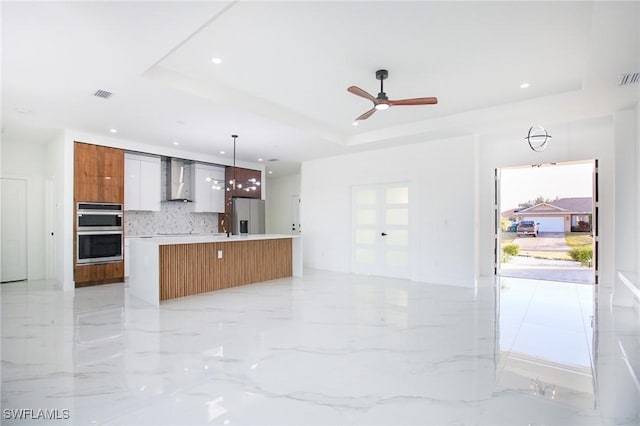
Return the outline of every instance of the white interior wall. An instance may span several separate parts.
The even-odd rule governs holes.
[[[634,245],[637,232],[636,211],[636,204],[635,199],[637,186],[635,163],[636,165],[635,142],[635,110],[617,112],[614,116],[615,148],[615,159],[616,163],[615,176],[615,195],[617,208],[615,214],[615,224],[627,224],[616,228],[615,252],[616,250],[615,266],[616,270],[629,271],[635,271],[636,254]]]
[[[474,230],[475,181],[475,143],[473,137],[461,137],[310,161],[302,163],[301,188],[303,196],[301,212],[305,249],[305,267],[344,272],[350,272],[351,258],[351,188],[356,185],[402,182],[410,183],[412,280],[416,281],[472,287],[475,281]]]
[[[54,225],[55,249],[54,260],[55,278],[58,286],[65,291],[74,291],[73,274],[73,166],[74,162],[73,151],[73,145],[68,143],[65,130],[61,132],[46,144],[47,161],[46,166],[46,174],[53,184],[53,197]]]
[[[638,170],[640,166],[639,149],[640,151],[639,134],[640,118],[638,114],[640,106],[636,104],[636,108],[619,112],[614,115],[616,167],[615,173],[616,183],[615,193],[616,199],[616,235],[615,248],[616,252],[613,303],[620,306],[640,306],[640,283],[639,279],[640,265],[640,176]]]
[[[300,174],[295,174],[276,178],[269,178],[269,196],[266,200],[266,216],[265,220],[267,233],[282,234],[287,234],[291,233],[292,208],[291,204],[293,196],[300,196],[300,191],[301,179]]]
[[[44,279],[46,274],[45,252],[46,242],[45,221],[44,190],[46,155],[42,144],[31,144],[13,140],[2,140],[2,163],[3,177],[10,178],[24,179],[27,183],[27,254],[28,258],[27,265],[27,275],[30,280]]]

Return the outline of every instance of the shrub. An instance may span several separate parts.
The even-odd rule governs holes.
[[[580,262],[582,265],[590,267],[592,266],[593,254],[593,250],[591,246],[585,246],[583,247],[578,247],[574,248],[569,251],[569,256],[576,261]]]
[[[515,256],[518,255],[520,251],[520,247],[516,244],[508,244],[503,247],[503,252],[507,255],[511,256]]]
[[[510,261],[511,257],[519,254],[520,248],[517,244],[508,244],[504,246],[503,247],[502,263],[506,263]]]

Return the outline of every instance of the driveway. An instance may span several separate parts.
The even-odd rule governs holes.
[[[528,236],[517,237],[513,241],[513,243],[518,245],[522,251],[551,251],[566,252],[571,249],[566,245],[564,233],[544,232],[539,232],[538,237]]]
[[[567,252],[571,249],[566,244],[564,233],[542,232],[537,237],[527,236],[514,238],[513,243],[519,245],[522,256],[513,256],[509,263],[501,264],[500,275],[510,277],[525,278],[580,283],[594,283],[593,268],[584,267],[578,262],[567,260],[556,260],[535,258],[535,252]]]
[[[500,276],[522,278],[545,280],[580,283],[590,284],[594,283],[594,274],[592,268],[581,266],[579,262],[570,261],[539,259],[522,256],[513,256],[510,262],[501,265]]]

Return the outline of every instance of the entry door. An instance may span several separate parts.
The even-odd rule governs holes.
[[[27,228],[26,221],[27,215],[26,206],[26,198],[27,184],[26,180],[1,178],[2,204],[2,268],[0,280],[2,282],[19,281],[27,279]]]
[[[594,159],[594,168],[592,177],[593,181],[592,187],[593,193],[592,224],[593,246],[593,262],[592,262],[594,274],[594,283],[599,285],[599,244],[600,240],[599,227],[599,205],[600,207],[599,198],[599,167],[598,169],[599,159]]]
[[[410,278],[409,233],[410,228],[409,217],[409,185],[406,183],[358,186],[352,188],[352,272],[358,273],[401,278]]]
[[[500,256],[500,252],[502,248],[500,243],[501,237],[501,231],[500,220],[501,216],[500,209],[500,181],[501,177],[500,170],[496,168],[494,171],[494,275],[498,275],[501,267]]]

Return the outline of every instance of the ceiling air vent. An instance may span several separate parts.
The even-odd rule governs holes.
[[[99,89],[94,94],[94,96],[99,97],[105,99],[109,99],[112,95],[114,93],[105,90]]]
[[[640,82],[640,72],[634,72],[636,73],[631,73],[621,74],[619,77],[618,82],[618,86],[620,86],[637,83]]]

